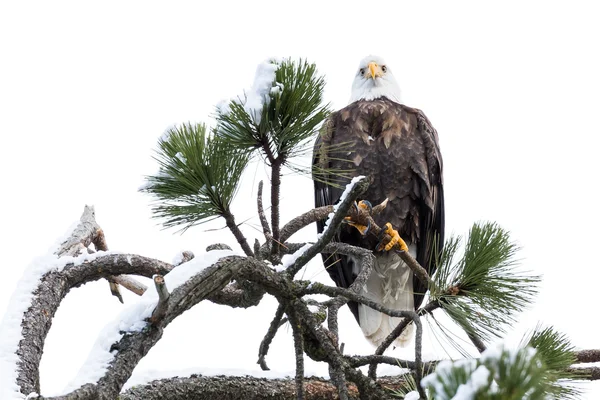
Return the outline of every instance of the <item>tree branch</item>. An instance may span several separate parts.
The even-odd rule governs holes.
[[[153,278],[158,295],[159,298],[158,303],[152,314],[150,318],[150,323],[155,324],[160,321],[164,318],[167,312],[168,306],[168,302],[170,295],[166,286],[163,276],[159,275],[155,275]]]
[[[352,186],[344,200],[337,205],[337,209],[330,221],[329,224],[322,233],[315,244],[310,247],[301,255],[297,258],[294,264],[287,269],[287,272],[291,278],[309,261],[318,254],[323,251],[324,247],[331,241],[338,228],[348,213],[349,210],[358,196],[365,192],[369,185],[368,179],[362,179]]]
[[[262,226],[264,235],[267,243],[268,243],[272,240],[272,236],[271,232],[266,216],[264,212],[262,196],[263,186],[263,181],[261,180],[258,185],[257,202],[258,215]]]
[[[271,343],[275,336],[280,325],[280,322],[284,314],[284,306],[281,304],[279,304],[275,316],[270,325],[268,330],[259,347],[259,358],[257,362],[261,367],[262,370],[265,371],[270,370],[267,365],[265,359],[269,349]]]
[[[121,254],[102,255],[84,264],[67,266],[60,271],[53,270],[45,274],[40,281],[34,293],[30,306],[22,318],[22,338],[16,351],[19,360],[17,364],[17,382],[23,394],[27,395],[32,392],[40,393],[39,380],[39,364],[43,351],[44,343],[52,324],[52,319],[62,301],[70,290],[86,283],[113,275],[132,274],[150,277],[156,274],[166,274],[171,268],[170,264],[144,257]]]
[[[299,216],[294,218],[286,224],[285,224],[281,230],[280,237],[280,242],[285,243],[290,237],[301,229],[310,224],[324,219],[328,217],[328,215],[334,212],[334,205],[329,205],[327,206],[320,207],[312,209]]]
[[[279,159],[274,159],[271,163],[271,227],[273,232],[271,254],[276,258],[272,261],[276,262],[279,256],[280,238],[280,212],[279,208],[280,198],[281,172],[281,165]]]
[[[254,255],[245,237],[239,228],[235,221],[233,214],[227,210],[223,215],[227,226],[234,236],[242,248],[245,254],[250,257],[253,257]]]

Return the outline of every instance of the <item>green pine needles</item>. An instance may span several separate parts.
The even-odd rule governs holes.
[[[220,216],[225,217],[230,214],[230,205],[236,193],[241,175],[248,162],[249,154],[235,149],[217,135],[208,134],[206,125],[188,123],[170,129],[159,140],[155,158],[159,165],[159,173],[146,177],[147,185],[140,190],[155,196],[156,200],[152,207],[154,217],[164,220],[163,225],[167,227],[184,226],[184,230],[190,227],[213,219]]]
[[[542,329],[538,326],[528,340],[524,340],[522,347],[515,349],[496,347],[486,350],[479,359],[458,360],[453,362],[448,360],[440,362],[434,372],[423,379],[422,384],[431,400],[459,399],[505,400],[518,400],[575,399],[581,392],[568,380],[576,377],[566,372],[575,359],[572,346],[565,336],[551,328]],[[417,398],[414,380],[409,379],[405,388],[395,394],[406,399]]]
[[[449,238],[439,261],[438,271],[434,278],[435,284],[431,291],[432,298],[438,300],[441,306],[451,318],[467,332],[487,341],[494,337],[500,337],[505,331],[506,325],[515,321],[515,314],[531,303],[537,292],[537,286],[541,278],[536,275],[529,275],[516,269],[516,254],[519,248],[510,240],[509,233],[494,223],[475,223],[470,231],[462,257],[457,262],[453,262],[462,238]]]
[[[295,62],[290,59],[279,61],[271,61],[272,68],[263,64],[263,75],[267,77],[261,82],[257,79],[251,93],[247,93],[242,97],[230,101],[225,107],[221,107],[217,109],[218,132],[233,146],[240,149],[262,149],[269,164],[276,162],[283,165],[292,157],[304,154],[309,148],[318,127],[330,112],[329,105],[323,103],[324,78],[319,75],[315,65],[303,60]],[[254,107],[256,92],[262,96],[262,107]],[[272,80],[268,79],[271,71]]]

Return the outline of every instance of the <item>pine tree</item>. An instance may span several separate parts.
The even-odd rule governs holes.
[[[279,215],[282,168],[286,166],[301,173],[307,173],[293,163],[293,158],[308,151],[319,126],[329,113],[329,106],[323,103],[324,78],[319,75],[314,64],[287,59],[270,61],[260,66],[252,90],[218,107],[215,127],[209,128],[202,124],[183,124],[168,131],[159,141],[156,156],[160,172],[147,178],[147,185],[141,190],[154,196],[153,213],[167,227],[180,227],[184,230],[219,217],[223,218],[248,257],[265,258],[277,265],[283,250]],[[460,327],[483,353],[480,358],[440,362],[434,372],[420,369],[418,363],[414,371],[417,382],[409,378],[405,388],[395,394],[401,398],[425,398],[425,389],[429,399],[471,398],[484,399],[509,399],[576,398],[579,392],[569,382],[580,377],[566,372],[574,361],[573,347],[564,336],[549,328],[535,330],[519,349],[499,348],[485,349],[490,342],[502,337],[519,312],[531,302],[537,293],[540,277],[522,270],[517,263],[518,248],[505,230],[495,223],[475,223],[464,241],[461,237],[452,237],[447,240],[438,261],[438,269],[430,285],[429,299],[418,312],[418,316],[430,319],[457,349],[469,354],[436,319],[435,314],[443,311]],[[271,169],[271,221],[261,221],[269,242],[252,250],[237,225],[230,207],[238,188],[241,175],[251,159],[257,156]],[[269,331],[274,335],[283,315],[287,314],[292,323],[299,361],[305,351],[314,357],[316,353],[308,351],[312,343],[318,343],[318,338],[294,326],[299,317],[289,304],[283,303]],[[301,361],[297,381],[302,381]]]

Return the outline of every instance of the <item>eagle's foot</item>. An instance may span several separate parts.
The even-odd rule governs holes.
[[[353,227],[357,229],[361,234],[363,236],[367,235],[370,229],[371,225],[370,220],[367,220],[367,225],[360,224],[356,222],[354,222],[352,216],[348,216],[344,218],[344,222]],[[352,214],[359,215],[362,213],[370,214],[372,210],[372,207],[370,202],[366,200],[362,200],[358,203],[354,203],[353,206],[354,209]]]
[[[382,250],[389,251],[397,245],[401,251],[408,251],[408,247],[402,238],[400,237],[398,232],[392,227],[391,223],[385,223],[385,228],[381,232],[382,235],[385,234],[389,235],[391,239],[389,240],[387,244],[383,245],[383,240],[378,244],[377,249]]]

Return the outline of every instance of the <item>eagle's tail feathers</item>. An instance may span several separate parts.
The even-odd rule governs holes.
[[[396,310],[414,310],[414,298],[411,271],[395,253],[388,253],[381,256],[377,256],[375,268],[363,289],[362,294],[388,308]],[[390,317],[364,305],[359,304],[359,319],[361,328],[366,338],[375,346],[379,346],[404,318]],[[413,338],[414,325],[410,323],[400,336],[395,340],[394,345],[400,347],[406,347]]]

